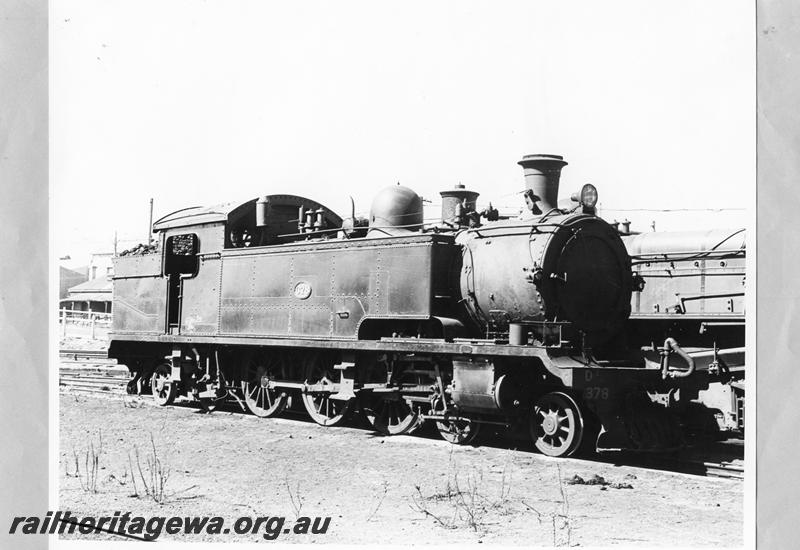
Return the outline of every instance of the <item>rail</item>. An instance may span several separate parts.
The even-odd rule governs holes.
[[[59,349],[59,356],[63,359],[78,361],[81,359],[101,359],[109,363],[107,350],[92,350],[70,349],[63,349]],[[112,361],[116,364],[116,359]]]

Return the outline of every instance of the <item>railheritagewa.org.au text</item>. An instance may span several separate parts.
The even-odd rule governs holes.
[[[68,511],[49,511],[43,516],[17,516],[12,519],[9,534],[74,534],[111,533],[125,538],[152,541],[158,539],[162,534],[175,535],[221,535],[232,534],[241,535],[250,534],[259,536],[266,540],[274,540],[283,535],[325,535],[330,527],[330,517],[308,517],[302,516],[292,521],[280,516],[241,516],[230,522],[219,516],[155,516],[149,517],[134,515],[129,512],[115,512],[110,516],[74,516]]]

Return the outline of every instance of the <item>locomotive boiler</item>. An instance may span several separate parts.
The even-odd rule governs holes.
[[[442,215],[438,223],[424,224],[421,197],[399,184],[382,190],[374,200],[368,218],[341,217],[314,200],[292,195],[268,195],[240,204],[184,209],[161,218],[153,226],[159,245],[153,254],[116,258],[114,281],[114,318],[109,353],[132,370],[129,392],[151,391],[158,404],[170,404],[178,395],[195,399],[211,411],[221,400],[235,401],[257,416],[272,417],[299,403],[318,424],[334,427],[358,409],[376,430],[385,434],[408,433],[429,420],[449,442],[466,443],[474,440],[482,425],[528,433],[541,453],[567,457],[582,448],[669,448],[681,439],[663,406],[647,396],[655,389],[667,391],[674,381],[662,375],[662,368],[633,353],[625,335],[634,284],[630,257],[617,231],[596,215],[597,189],[588,183],[566,203],[558,203],[559,179],[566,162],[558,155],[528,155],[520,161],[525,176],[525,214],[505,218],[490,206],[478,212],[477,193],[459,186],[442,192]]]

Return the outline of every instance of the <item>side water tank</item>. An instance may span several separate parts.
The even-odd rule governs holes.
[[[369,236],[376,237],[388,235],[399,235],[405,233],[417,231],[423,227],[423,209],[422,200],[416,192],[404,186],[397,185],[384,188],[377,195],[371,205],[369,221]]]

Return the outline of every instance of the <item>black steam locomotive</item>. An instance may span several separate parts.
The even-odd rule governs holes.
[[[153,253],[118,257],[114,266],[114,319],[109,354],[132,371],[129,392],[151,391],[158,404],[170,404],[179,394],[195,399],[211,410],[220,400],[233,400],[259,417],[273,417],[299,400],[313,420],[328,427],[341,423],[350,411],[358,408],[376,430],[386,434],[409,433],[428,419],[453,444],[472,441],[483,424],[529,432],[540,452],[565,457],[581,449],[665,449],[680,443],[681,433],[662,396],[702,382],[680,374],[694,368],[691,358],[674,341],[656,350],[663,360],[647,361],[629,330],[632,291],[641,289],[642,278],[633,272],[630,257],[617,230],[596,215],[597,190],[587,183],[569,202],[557,203],[560,173],[566,162],[557,155],[527,155],[520,161],[525,177],[526,214],[509,219],[490,207],[477,212],[477,193],[459,187],[442,192],[442,219],[433,225],[423,224],[421,197],[399,184],[382,190],[373,202],[368,220],[352,215],[345,220],[314,200],[292,195],[269,195],[243,203],[179,210],[154,223],[159,245]]]

